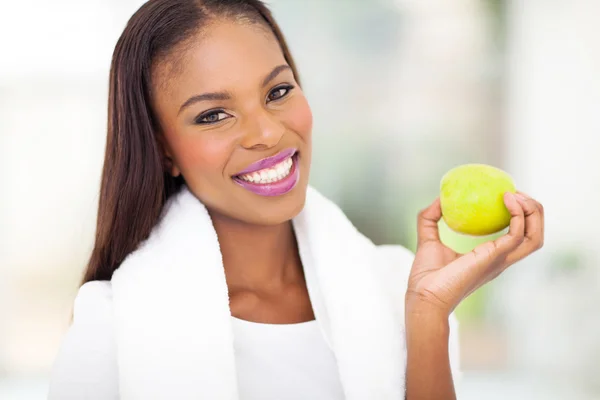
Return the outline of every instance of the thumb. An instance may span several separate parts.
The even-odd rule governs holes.
[[[438,223],[442,216],[441,207],[439,198],[435,198],[437,199],[428,207],[419,213],[417,224],[418,244],[419,245],[429,241],[439,241]]]

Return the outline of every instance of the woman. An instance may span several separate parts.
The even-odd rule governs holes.
[[[436,225],[442,214],[437,200],[419,215],[417,255],[397,246],[376,246],[356,231],[340,210],[308,185],[311,156],[312,114],[301,89],[296,68],[281,31],[264,5],[258,0],[150,0],[131,18],[115,49],[110,76],[108,137],[101,189],[95,247],[75,304],[74,319],[56,362],[50,392],[50,399],[421,399],[455,399],[452,370],[457,371],[453,310],[465,297],[510,266],[542,246],[544,213],[540,204],[523,194],[505,194],[505,203],[512,216],[508,234],[463,256],[454,253],[440,242]]]

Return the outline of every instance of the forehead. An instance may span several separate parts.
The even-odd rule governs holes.
[[[259,85],[262,80],[275,66],[286,63],[278,42],[273,33],[264,26],[257,24],[224,21],[214,23],[202,32],[196,35],[179,50],[159,64],[154,73],[153,81],[157,97],[168,97],[172,100],[176,97],[182,97],[201,91],[220,91]]]

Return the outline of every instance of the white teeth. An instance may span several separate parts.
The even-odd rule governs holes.
[[[276,182],[288,176],[291,170],[293,162],[291,157],[270,168],[267,168],[262,170],[247,174],[239,176],[242,180],[254,183],[261,184]]]

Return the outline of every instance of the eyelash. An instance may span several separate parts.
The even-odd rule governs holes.
[[[295,87],[291,85],[281,85],[271,90],[267,96],[267,102],[277,101],[282,99],[286,97]],[[221,118],[215,121],[204,121],[208,118],[214,115],[217,115],[217,117],[222,114],[229,115],[224,110],[220,109],[214,109],[206,112],[200,115],[195,119],[195,123],[199,125],[208,125],[217,123],[227,118]],[[278,98],[269,100],[270,96],[274,93],[285,89],[285,93]]]
[[[276,99],[270,100],[272,101],[276,101],[286,97],[294,88],[294,86],[292,85],[286,84],[288,85],[281,85],[277,87],[270,91],[268,97],[267,95],[267,100],[274,93],[275,93],[281,90],[285,90],[285,93],[280,97]]]

